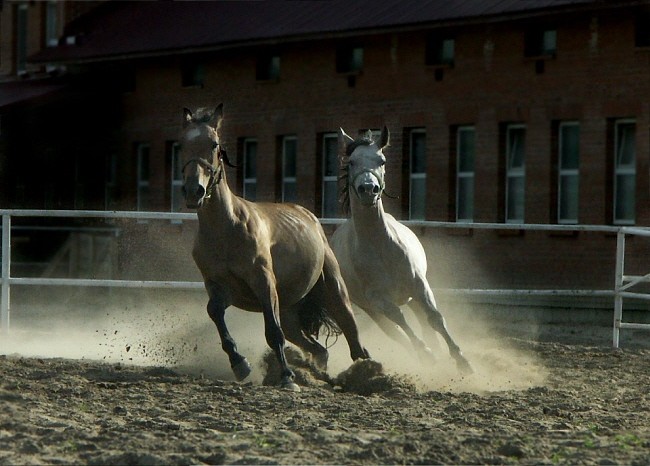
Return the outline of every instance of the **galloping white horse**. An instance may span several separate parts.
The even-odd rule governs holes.
[[[409,349],[414,348],[421,355],[431,355],[431,350],[410,328],[400,307],[408,303],[425,330],[429,325],[443,336],[459,369],[465,373],[472,373],[471,366],[448,332],[444,318],[438,310],[433,293],[426,279],[427,261],[423,247],[416,235],[384,210],[381,197],[384,190],[385,158],[382,150],[389,144],[389,130],[384,126],[379,147],[369,131],[365,136],[354,140],[341,129],[340,141],[346,153],[341,159],[345,187],[343,193],[345,206],[350,208],[351,218],[336,230],[330,242],[339,262],[342,274],[347,285],[352,301],[364,310],[379,326],[388,335]]]

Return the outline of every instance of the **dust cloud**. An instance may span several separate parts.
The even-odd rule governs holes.
[[[0,338],[0,353],[32,357],[100,360],[110,363],[172,367],[182,372],[225,380],[234,380],[227,357],[222,350],[216,329],[205,310],[207,296],[201,291],[175,292],[144,290],[113,290],[94,294],[88,290],[75,300],[84,304],[65,302],[47,305],[22,303],[12,314],[12,327],[10,333]],[[511,346],[494,332],[493,325],[480,322],[480,316],[473,314],[456,315],[448,320],[450,332],[472,365],[475,374],[464,376],[458,371],[441,337],[431,345],[436,361],[421,361],[415,352],[406,349],[389,339],[361,310],[357,314],[362,341],[376,361],[381,363],[385,373],[401,377],[423,391],[429,390],[482,393],[505,390],[521,390],[543,384],[546,374],[544,367],[529,353]],[[256,384],[262,383],[264,375],[263,355],[268,351],[264,337],[262,315],[231,308],[227,312],[227,323],[241,353],[247,356],[254,368],[249,380]],[[322,339],[322,343],[330,347],[329,374],[333,377],[349,368],[352,363],[345,338],[341,335],[337,341]],[[407,318],[412,321],[414,330],[421,331],[407,309]]]

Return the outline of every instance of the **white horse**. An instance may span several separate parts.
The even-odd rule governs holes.
[[[341,128],[340,145],[345,148],[345,155],[341,157],[342,178],[345,182],[342,201],[350,209],[351,217],[336,230],[331,239],[331,244],[337,258],[352,301],[366,312],[384,332],[410,350],[414,348],[422,356],[433,356],[430,348],[410,328],[400,307],[408,303],[426,332],[431,326],[443,337],[459,369],[465,373],[472,373],[471,366],[448,332],[444,318],[438,310],[434,296],[426,278],[427,262],[425,251],[417,236],[383,209],[381,196],[384,190],[385,163],[386,158],[382,151],[389,144],[389,131],[385,126],[381,133],[380,146],[374,140],[370,131],[364,136],[355,140],[349,136]]]

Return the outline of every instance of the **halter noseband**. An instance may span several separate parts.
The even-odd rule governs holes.
[[[213,187],[219,184],[223,178],[223,167],[219,167],[215,168],[207,159],[200,157],[196,157],[188,160],[182,167],[181,172],[183,173],[188,165],[193,162],[205,169],[209,172],[209,180],[206,189],[206,197],[209,197]],[[238,167],[230,162],[227,153],[220,144],[216,143],[217,157],[219,164],[224,163],[230,167],[235,168]],[[218,172],[216,168],[220,168]]]

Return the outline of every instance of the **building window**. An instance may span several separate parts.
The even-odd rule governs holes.
[[[426,133],[424,129],[412,129],[409,134],[409,157],[410,163],[409,178],[409,219],[416,220],[421,220],[425,219],[426,205]]]
[[[281,178],[282,182],[281,191],[281,202],[297,202],[296,172],[297,141],[295,136],[283,136],[282,141],[281,166]]]
[[[555,29],[539,28],[531,28],[526,32],[525,39],[525,57],[554,57],[557,50],[557,34]]]
[[[474,189],[475,141],[475,128],[471,126],[462,126],[457,128],[456,135],[456,222],[473,222],[474,208]]]
[[[636,207],[635,202],[636,178],[635,129],[635,120],[619,120],[615,122],[614,132],[615,130],[614,139],[615,143],[614,150],[614,214],[614,223],[619,224],[634,224]]]
[[[183,184],[182,165],[180,151],[180,145],[176,142],[171,142],[168,146],[169,150],[170,174],[170,190],[171,194],[170,199],[170,212],[181,212],[183,207],[183,197],[182,188]],[[182,223],[179,221],[171,221],[174,223]]]
[[[182,63],[181,67],[181,71],[182,87],[198,87],[202,88],[204,83],[204,65],[194,60],[187,60]]]
[[[26,73],[27,40],[28,32],[27,30],[28,26],[28,6],[24,4],[17,5],[16,14],[16,62],[15,60],[16,72],[18,75],[22,75]]]
[[[338,135],[335,133],[328,133],[323,135],[322,140],[322,214],[323,218],[334,218],[339,217],[338,198]]]
[[[505,219],[506,223],[524,223],[525,199],[525,138],[526,130],[524,125],[508,125],[506,129],[506,178],[505,183],[506,187],[505,212]]]
[[[441,36],[437,34],[432,34],[427,37],[425,52],[426,64],[434,66],[453,66],[455,57],[455,40],[449,37]]]
[[[645,10],[643,11],[639,11],[636,16],[635,23],[635,47],[650,47],[650,10]]]
[[[150,190],[150,145],[147,143],[139,143],[136,147],[137,171],[137,211],[151,211]]]
[[[261,81],[275,81],[279,79],[280,75],[280,57],[276,54],[262,54],[257,57],[256,68],[256,80]]]
[[[256,139],[246,138],[243,142],[243,190],[242,197],[251,201],[256,201],[257,173],[256,163],[257,161],[257,152],[258,144]]]
[[[105,183],[104,206],[105,210],[116,210],[116,206],[115,204],[117,196],[116,190],[117,188],[117,154],[113,153],[106,157],[105,178]]]
[[[45,27],[45,41],[47,47],[54,47],[58,45],[58,29],[57,18],[58,14],[57,12],[58,6],[56,1],[51,0],[47,2],[45,9],[46,8],[45,18],[46,22]]]
[[[363,67],[363,61],[364,51],[362,47],[358,47],[346,45],[347,46],[342,46],[337,49],[336,62],[336,68],[338,73],[360,73]]]
[[[559,124],[558,133],[558,189],[557,222],[561,224],[578,224],[579,197],[579,149],[580,127],[577,122],[563,122]]]

